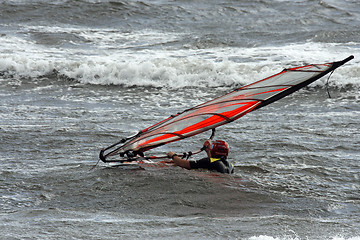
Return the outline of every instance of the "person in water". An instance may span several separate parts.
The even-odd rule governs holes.
[[[229,145],[225,141],[219,140],[213,141],[207,139],[204,143],[203,148],[207,153],[207,157],[203,158],[199,160],[191,161],[184,159],[180,158],[175,152],[167,152],[167,156],[172,159],[175,164],[176,165],[186,169],[195,169],[202,168],[211,170],[215,170],[221,173],[229,173],[229,174],[234,172],[233,165],[227,161],[227,157],[229,152]]]

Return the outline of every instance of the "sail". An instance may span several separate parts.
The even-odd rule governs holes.
[[[123,140],[103,150],[100,154],[100,159],[107,162],[107,157],[120,155],[124,156],[124,154],[132,156],[136,154],[142,153],[156,147],[172,142],[184,139],[231,122],[241,117],[250,112],[280,99],[294,92],[326,75],[345,63],[354,58],[351,56],[342,61],[322,64],[316,64],[286,69],[277,74],[236,89],[229,93],[179,113],[141,131],[137,135]],[[124,144],[104,155],[104,151],[108,150],[114,147],[121,143]]]

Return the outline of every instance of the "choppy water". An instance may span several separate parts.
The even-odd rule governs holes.
[[[276,239],[360,239],[360,105],[360,69],[359,65],[360,35],[360,6],[358,1],[312,1],[308,0],[286,1],[107,1],[103,0],[59,1],[2,0],[0,4],[0,194],[0,234],[2,239]],[[353,54],[356,58],[334,72],[329,83],[330,99],[325,88],[326,78],[319,80],[306,89],[218,129],[217,137],[229,141],[231,148],[231,159],[236,166],[236,174],[229,176],[200,171],[190,171],[174,167],[117,168],[102,164],[90,171],[96,162],[99,150],[170,115],[225,93],[236,87],[279,72],[285,67],[341,60]],[[162,147],[159,152],[195,150],[210,133]]]

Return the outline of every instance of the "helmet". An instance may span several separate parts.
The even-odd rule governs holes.
[[[214,157],[227,157],[229,152],[229,146],[225,141],[219,140],[213,141],[210,147],[211,156]]]

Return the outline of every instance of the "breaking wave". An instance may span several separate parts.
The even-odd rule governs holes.
[[[337,52],[325,54],[323,50],[315,50],[310,54],[297,49],[310,48],[306,44],[301,46],[296,45],[283,47],[247,49],[220,49],[189,51],[165,51],[161,50],[144,52],[135,56],[130,53],[124,54],[118,52],[111,55],[101,55],[95,56],[91,54],[83,56],[73,56],[58,58],[56,52],[50,57],[51,53],[35,52],[31,54],[19,53],[0,56],[0,74],[2,78],[19,80],[26,79],[50,78],[54,77],[61,80],[72,80],[82,84],[106,85],[143,86],[175,88],[196,87],[232,87],[250,83],[279,72],[284,68],[298,66],[313,63],[321,63],[340,60],[348,56],[343,53],[339,57]],[[358,78],[360,74],[359,59],[355,59],[335,71],[331,78],[330,87],[338,88],[357,89],[360,85]],[[325,86],[327,78],[316,82],[311,86]],[[282,55],[284,48],[288,54]]]

